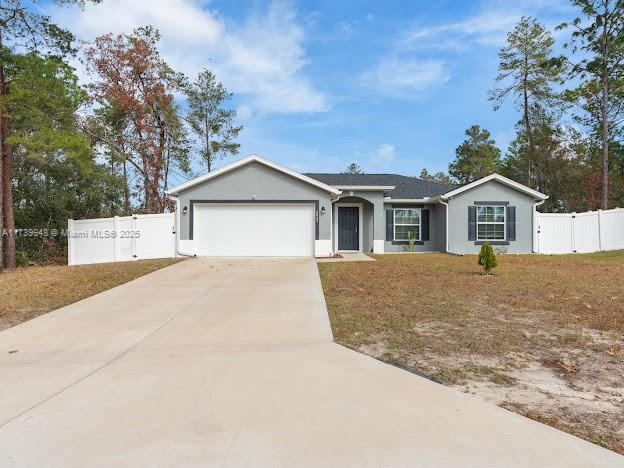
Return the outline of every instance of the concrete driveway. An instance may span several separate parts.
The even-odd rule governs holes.
[[[177,466],[181,465],[270,466],[624,466],[624,457],[352,351],[333,343],[316,266],[313,260],[191,259],[0,333],[0,466]]]

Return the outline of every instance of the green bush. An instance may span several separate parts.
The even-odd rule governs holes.
[[[487,241],[482,246],[479,255],[478,264],[483,267],[487,275],[491,274],[492,269],[497,266],[497,261],[496,256],[492,247]]]

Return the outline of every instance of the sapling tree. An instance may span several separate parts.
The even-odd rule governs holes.
[[[416,237],[414,233],[410,231],[408,231],[408,244],[403,246],[405,252],[413,253],[414,251],[414,246],[416,242]]]
[[[490,243],[486,242],[481,247],[478,260],[478,264],[483,267],[486,275],[491,275],[493,270],[497,265],[497,261],[495,253]]]

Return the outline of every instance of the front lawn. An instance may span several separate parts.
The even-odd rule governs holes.
[[[376,262],[322,263],[319,267],[336,342],[370,355],[420,370],[443,382],[484,398],[511,410],[546,423],[624,454],[624,251],[574,256],[500,255],[494,276],[483,276],[475,256],[462,257],[443,254],[387,255],[375,256]]]
[[[139,261],[73,266],[49,266],[20,268],[0,274],[0,330],[13,326],[40,315],[83,299],[177,262],[180,259],[156,259]]]

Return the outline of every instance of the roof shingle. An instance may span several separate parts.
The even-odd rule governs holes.
[[[454,187],[439,183],[428,181],[414,177],[405,176],[397,174],[353,174],[331,173],[306,173],[305,175],[319,181],[332,186],[358,185],[363,186],[395,186],[394,190],[387,192],[387,195],[394,199],[420,199],[428,197],[435,197],[443,194],[453,189]]]

